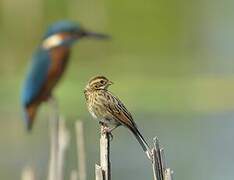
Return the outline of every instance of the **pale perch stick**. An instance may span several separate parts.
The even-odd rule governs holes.
[[[157,137],[155,137],[154,140],[154,148],[152,149],[153,159],[152,165],[153,167],[153,172],[154,180],[172,180],[172,171],[168,168],[166,168],[165,157],[163,148],[160,148],[159,141]]]
[[[110,137],[109,133],[107,133],[104,129],[106,128],[103,126],[101,126],[101,130],[100,147],[100,166],[96,165],[96,180],[111,180],[111,171],[110,154]]]
[[[152,149],[153,159],[153,168],[154,180],[163,180],[163,174],[161,166],[162,166],[161,162],[160,158],[161,160],[160,154],[160,150],[158,138],[154,138],[154,148]]]
[[[104,180],[111,180],[111,171],[110,154],[110,137],[109,133],[108,133],[104,130],[104,126],[101,126],[101,130],[100,147],[100,163],[101,167],[104,172]]]
[[[157,161],[157,154],[155,149],[152,149],[153,160],[152,164],[153,170],[153,174],[154,180],[161,180],[159,173],[159,169]]]
[[[59,123],[59,127],[58,146],[58,176],[57,174],[58,179],[56,180],[63,180],[64,178],[64,164],[66,152],[67,149],[69,144],[70,138],[69,132],[66,126],[65,120],[62,118],[60,118]]]
[[[78,174],[76,170],[74,168],[71,172],[70,176],[70,180],[78,180]]]
[[[167,168],[165,171],[165,180],[173,180],[173,172],[169,169],[171,168]]]
[[[95,178],[96,176],[95,180],[104,180],[103,173],[101,166],[100,166],[96,164],[95,167]]]
[[[78,180],[78,174],[76,170],[72,170],[70,176],[70,180]]]
[[[49,170],[48,175],[48,180],[56,180],[58,179],[57,174],[58,176],[58,143],[59,125],[59,114],[58,105],[56,101],[52,96],[49,100],[49,104],[50,104],[52,111],[51,109],[50,126],[50,130],[49,128],[51,138],[50,143],[51,143],[50,150]]]
[[[85,148],[84,137],[83,122],[81,121],[77,121],[75,125],[76,127],[76,133],[77,149],[78,165],[78,172],[79,180],[86,180],[86,159]]]
[[[34,169],[32,167],[28,166],[27,166],[23,169],[21,177],[21,180],[36,180],[35,173]]]
[[[166,168],[166,164],[164,150],[163,148],[160,148],[159,154],[160,156],[161,165],[161,169],[164,173],[163,174],[163,178],[165,173]]]

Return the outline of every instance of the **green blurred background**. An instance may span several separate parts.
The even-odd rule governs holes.
[[[99,146],[98,124],[88,115],[85,105],[83,94],[83,88],[90,77],[97,74],[104,74],[116,83],[110,89],[121,98],[132,113],[138,125],[148,141],[152,141],[152,137],[157,135],[165,149],[168,164],[174,171],[175,179],[186,180],[218,180],[222,179],[233,180],[234,164],[234,131],[233,111],[234,105],[234,67],[233,58],[234,36],[233,9],[234,1],[228,0],[176,0],[149,0],[145,1],[135,0],[24,0],[0,0],[0,53],[1,57],[0,76],[0,179],[14,180],[19,179],[22,170],[27,164],[35,167],[38,179],[46,179],[49,151],[48,118],[49,110],[46,104],[40,109],[33,132],[29,135],[24,131],[23,122],[21,118],[19,97],[20,89],[32,53],[40,41],[43,34],[49,24],[59,19],[68,19],[81,22],[88,29],[107,33],[112,36],[112,40],[107,42],[84,40],[80,41],[73,49],[72,58],[65,76],[55,92],[60,104],[61,113],[65,116],[72,135],[71,143],[66,160],[66,179],[68,179],[70,171],[76,167],[74,128],[74,121],[78,119],[84,120],[85,126],[87,156],[88,179],[94,179],[94,166],[99,157]],[[141,149],[132,135],[124,128],[120,128],[114,131],[114,139],[112,143],[112,161],[113,179],[133,179],[137,180],[152,179],[151,167]]]

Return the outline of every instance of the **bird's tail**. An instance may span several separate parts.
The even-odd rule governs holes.
[[[30,105],[26,107],[25,106],[24,113],[24,118],[27,130],[30,131],[31,131],[32,127],[33,127],[33,123],[37,112],[38,106],[38,104],[32,104]]]
[[[141,145],[143,150],[146,154],[149,159],[152,160],[152,155],[151,150],[149,146],[142,135],[141,134],[137,128],[130,128],[130,129],[136,138],[137,140],[140,144]]]

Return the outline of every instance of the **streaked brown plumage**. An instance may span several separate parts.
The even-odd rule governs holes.
[[[128,128],[134,135],[138,141],[149,158],[151,159],[151,154],[150,149],[148,145],[139,131],[130,113],[126,108],[122,102],[110,92],[108,91],[108,87],[113,83],[105,77],[103,76],[96,76],[90,80],[85,89],[84,92],[87,104],[88,109],[92,116],[97,119],[106,126],[106,129],[109,133],[114,129],[119,126],[122,125]]]

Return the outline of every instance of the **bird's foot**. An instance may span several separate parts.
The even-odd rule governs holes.
[[[111,141],[113,140],[113,136],[111,132],[112,132],[113,128],[112,128],[105,126],[104,125],[103,130],[106,134],[107,133],[110,138],[110,142]]]

